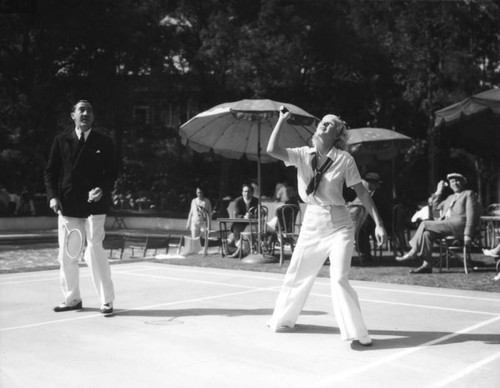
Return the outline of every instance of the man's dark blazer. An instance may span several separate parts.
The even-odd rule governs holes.
[[[250,200],[249,206],[247,210],[246,204],[242,196],[239,197],[235,199],[235,217],[238,218],[243,218],[250,208],[259,206],[258,205],[258,198],[254,197]]]
[[[54,140],[45,171],[44,177],[48,201],[52,198],[57,198],[62,202],[64,216],[85,218],[92,214],[105,214],[109,211],[111,203],[111,194],[117,175],[117,163],[115,149],[112,139],[92,129],[85,143],[78,153],[78,140],[75,130],[73,129],[57,136]],[[88,203],[88,192],[99,186],[103,191],[103,197],[97,202]]]

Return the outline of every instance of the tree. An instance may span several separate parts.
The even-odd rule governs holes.
[[[94,103],[99,126],[114,136],[124,162],[123,181],[156,187],[166,176],[174,190],[184,190],[199,179],[196,162],[218,169],[220,161],[210,155],[194,155],[173,139],[177,129],[163,124],[140,125],[133,120],[133,103],[144,95],[177,101],[182,108],[181,121],[220,102],[246,98],[268,98],[295,103],[317,116],[330,112],[337,113],[353,127],[370,125],[395,129],[420,140],[411,163],[398,160],[402,180],[418,177],[418,183],[404,182],[403,186],[425,187],[428,158],[425,153],[427,130],[432,122],[432,112],[478,91],[499,85],[500,6],[489,0],[469,0],[449,2],[408,1],[190,0],[122,0],[63,1],[41,0],[36,14],[0,14],[0,140],[3,148],[0,156],[1,180],[19,185],[33,181],[40,192],[42,169],[53,135],[72,125],[69,115],[70,105],[75,99],[86,97]],[[143,174],[132,173],[143,169]]]

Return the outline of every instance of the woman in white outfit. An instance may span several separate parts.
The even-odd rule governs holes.
[[[202,228],[207,227],[202,214],[200,208],[204,208],[210,216],[212,213],[212,209],[210,200],[204,197],[204,193],[202,189],[198,187],[196,190],[196,197],[191,202],[191,206],[186,225],[186,229],[191,230],[191,237],[196,238],[200,236]]]
[[[361,345],[370,346],[372,342],[363,320],[357,295],[348,280],[354,244],[354,227],[346,208],[342,193],[344,184],[353,188],[376,224],[375,234],[379,245],[385,241],[387,234],[371,197],[363,184],[353,157],[346,151],[347,129],[345,123],[334,115],[326,115],[319,124],[312,139],[313,147],[287,148],[280,148],[278,140],[283,124],[291,115],[288,111],[282,111],[269,141],[267,152],[274,157],[283,161],[288,166],[297,167],[298,189],[300,197],[307,205],[298,240],[272,317],[268,324],[274,331],[294,326],[310,292],[316,277],[328,256],[330,261],[330,277],[334,312],[343,340],[357,340]]]

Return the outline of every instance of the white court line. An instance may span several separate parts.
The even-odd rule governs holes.
[[[59,280],[59,272],[56,274],[45,274],[46,277],[40,278],[40,276],[31,275],[23,277],[24,276],[10,277],[7,279],[0,279],[0,286],[9,285],[13,285],[29,283],[36,282],[50,281]],[[150,267],[140,266],[141,267],[130,268],[130,271],[134,271],[144,269],[150,269]],[[112,271],[112,275],[116,273],[119,274],[124,274],[128,271]],[[86,277],[90,277],[90,273],[85,274],[80,274],[80,278]],[[37,277],[36,279],[16,280],[17,279],[24,279],[27,277],[31,278],[33,277]],[[83,268],[80,269],[82,272]]]
[[[437,293],[418,291],[403,290],[396,288],[384,288],[376,287],[358,286],[356,285],[352,288],[380,291],[384,291],[394,293],[401,293],[418,295],[435,296],[452,298],[485,301],[500,302],[500,298],[475,297],[473,296],[448,294],[444,293]],[[278,281],[282,282],[285,274],[275,273],[270,273],[268,274],[279,275],[282,277],[274,279],[270,277],[247,275],[243,275],[235,273],[230,273],[230,271],[237,272],[233,270],[228,270],[224,273],[220,273],[221,276],[228,276],[252,279],[258,279]],[[175,268],[182,272],[203,273],[207,274],[204,270],[189,269],[185,268]],[[326,286],[330,285],[328,278],[317,278],[315,284]],[[159,268],[149,266],[144,269],[151,270],[156,270]],[[457,290],[457,292],[463,291],[468,292],[479,292],[481,291],[461,290]],[[351,282],[364,282],[362,281],[350,279]],[[400,286],[411,287],[411,285],[397,285]],[[243,271],[242,269],[237,271]]]
[[[59,276],[57,275],[58,276],[38,279],[20,280],[0,282],[0,286],[15,285],[21,284],[32,283],[50,281],[55,281],[59,280]],[[89,275],[80,275],[80,277],[90,277],[90,273]]]
[[[232,287],[249,289],[258,290],[262,288],[231,283],[226,283],[210,281],[195,279],[190,279],[160,275],[153,275],[133,273],[119,273],[125,275],[129,275],[139,277],[154,278],[152,279],[171,280],[176,281],[197,283],[223,286]],[[278,286],[267,287],[266,289],[278,289]]]
[[[415,291],[403,290],[395,288],[385,288],[361,286],[353,286],[353,288],[406,294],[431,296],[449,298],[495,302],[500,302],[500,298],[496,299],[492,298],[465,296],[467,295],[458,295]],[[282,282],[284,274],[268,273],[272,276],[258,276],[246,274],[241,274],[241,271],[238,271],[214,269],[211,274],[229,277],[235,277],[249,279],[255,279],[271,281]],[[135,265],[132,268],[128,267],[126,271],[121,271],[113,270],[112,274],[122,275],[125,274],[132,274],[137,270],[157,271],[159,267],[148,265]],[[5,281],[0,281],[0,285],[12,285],[28,283],[35,281],[39,282],[44,281],[50,281],[59,280],[59,276],[47,278],[33,280]],[[176,271],[201,274],[207,274],[207,271],[178,266],[170,266],[165,267]],[[318,278],[315,284],[323,286],[329,286],[329,279],[325,278]],[[272,275],[281,275],[280,278],[273,278]],[[412,306],[419,307],[419,305],[413,305],[409,304],[406,306]],[[38,275],[27,275],[30,277],[34,277]],[[365,299],[359,299],[361,300],[370,301]],[[81,275],[87,277],[90,275]],[[380,300],[379,303],[385,303]]]
[[[270,272],[264,272],[270,276],[265,276],[247,275],[248,271],[242,270],[225,269],[213,268],[209,268],[211,274],[229,277],[245,278],[249,279],[253,279],[270,280],[282,282],[285,274]],[[193,267],[180,267],[175,266],[175,270],[180,272],[184,272],[200,274],[207,274],[207,271],[204,270],[188,269]],[[147,270],[158,270],[158,268],[147,267]],[[173,266],[171,266],[167,269],[172,269]],[[278,278],[275,276],[281,276]]]
[[[474,300],[491,301],[496,302],[500,302],[500,298],[491,298],[477,297],[462,295],[443,294],[437,293],[426,292],[416,291],[411,291],[387,288],[369,287],[363,286],[356,286],[353,288],[359,289],[376,290],[392,292],[403,293],[413,294],[417,295],[436,296],[445,296],[451,298],[469,299]],[[463,290],[469,292],[480,292],[482,291]]]
[[[500,351],[499,353],[494,354],[467,367],[459,372],[444,379],[430,386],[432,388],[440,388],[445,386],[461,378],[479,368],[495,360],[500,357]]]
[[[114,315],[122,314],[126,312],[137,310],[153,309],[161,307],[170,306],[180,304],[197,302],[216,299],[262,291],[266,291],[270,288],[254,288],[254,289],[218,295],[177,301],[146,306],[142,306],[124,310],[119,310],[114,312]],[[94,314],[71,318],[56,320],[42,322],[17,326],[2,328],[0,328],[0,332],[4,332],[22,329],[44,326],[52,324],[62,323],[104,316],[100,313],[98,314]]]
[[[349,370],[345,372],[323,380],[320,385],[328,388],[332,387],[334,382],[351,378],[355,375],[365,373],[369,370],[386,364],[389,364],[395,360],[437,344],[444,342],[450,339],[472,331],[484,326],[486,326],[500,320],[500,315],[490,319],[449,334],[408,349],[396,353],[365,365]]]
[[[359,298],[360,301],[364,302],[386,304],[400,306],[421,308],[448,311],[468,313],[475,314],[480,314],[496,316],[500,316],[500,313],[479,311],[451,308],[436,306],[418,304],[399,302],[386,301],[382,300],[368,299]],[[323,297],[330,298],[332,295],[326,294],[311,293],[310,295],[318,297]]]
[[[416,295],[435,296],[451,298],[485,301],[495,302],[500,303],[500,298],[475,297],[473,296],[448,294],[409,290],[404,290],[396,288],[375,287],[361,286],[356,285],[352,288],[389,292],[394,293],[400,293]],[[267,273],[271,276],[258,276],[246,274],[241,274],[241,270],[222,270],[212,267],[210,272],[222,276],[235,277],[251,279],[257,279],[277,281],[283,281],[284,274],[276,273]],[[203,274],[207,274],[206,270],[193,269],[193,267],[186,267],[161,264],[166,268],[175,270],[176,271]],[[134,265],[134,268],[126,268],[132,271],[139,269],[154,271],[158,270],[158,266],[145,265],[125,264],[128,265]],[[329,286],[329,278],[317,278],[316,284],[324,286]],[[14,277],[9,277],[9,280],[5,281],[0,280],[0,284],[16,284],[8,281]],[[28,277],[36,277],[40,275],[32,274],[34,275],[18,276],[23,278]],[[120,271],[112,270],[113,275],[115,273],[119,274],[124,271]],[[278,275],[280,278],[273,278],[272,275]],[[351,280],[353,282],[361,282],[363,281]],[[471,291],[467,290],[467,292],[481,292],[479,291]]]
[[[498,313],[469,310],[426,305],[398,302],[394,302],[371,299],[360,299],[360,301],[374,303],[389,304],[408,307],[413,307],[431,309],[437,310],[458,312],[474,314],[482,314],[487,315],[500,316]],[[217,282],[210,281],[179,278],[172,277],[161,275],[153,275],[132,273],[128,273],[125,275],[159,279],[166,279],[176,281],[182,281],[198,283],[215,285],[236,287],[252,289],[256,289],[255,287],[242,285]],[[330,294],[324,294],[312,293],[309,295],[320,297],[330,297]],[[278,286],[272,287],[266,289],[276,291],[280,288]]]
[[[360,299],[360,301],[366,302],[386,304],[396,305],[401,306],[416,307],[420,308],[433,309],[447,311],[459,312],[475,314],[479,314],[495,316],[500,316],[500,313],[469,310],[453,308],[442,307],[426,305],[397,302],[392,302],[379,300],[367,299]]]

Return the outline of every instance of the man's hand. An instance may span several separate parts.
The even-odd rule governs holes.
[[[375,229],[375,235],[377,240],[377,244],[379,247],[383,245],[386,242],[387,238],[387,233],[383,225],[377,225]]]
[[[464,245],[469,246],[470,246],[472,242],[472,238],[470,236],[466,235],[464,235]]]
[[[49,205],[52,210],[57,214],[60,210],[62,213],[62,205],[59,199],[54,197],[55,198],[50,199]]]
[[[448,185],[444,180],[442,180],[438,182],[436,193],[441,194]]]
[[[101,188],[97,187],[89,191],[88,198],[88,202],[95,202],[99,201],[102,197],[103,195],[103,191]]]

